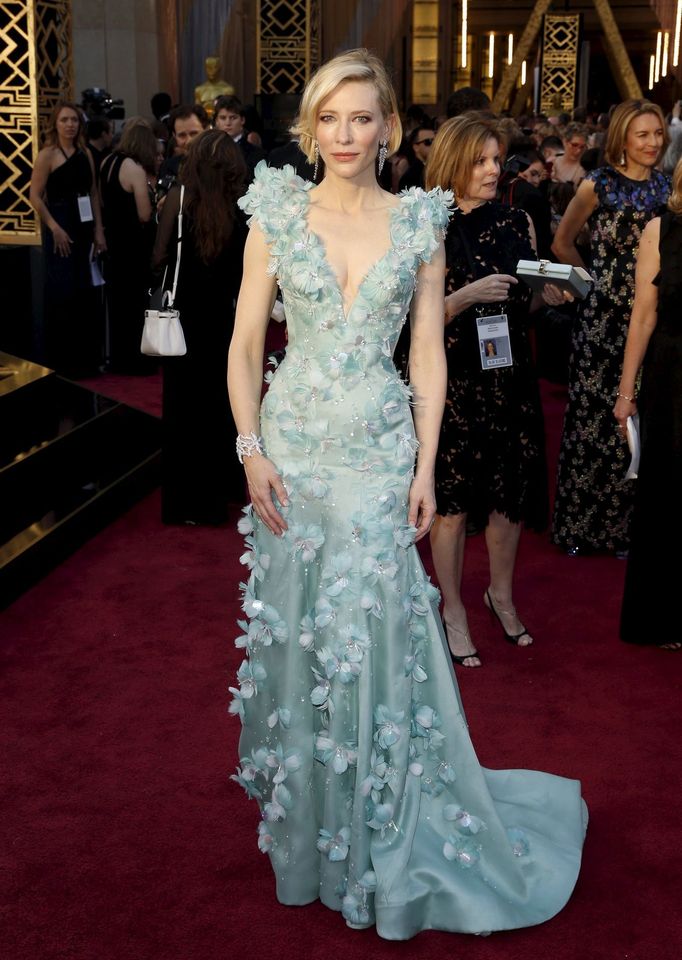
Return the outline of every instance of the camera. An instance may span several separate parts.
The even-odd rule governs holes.
[[[157,203],[160,198],[165,196],[177,182],[177,174],[168,171],[157,179],[155,192]]]
[[[113,120],[121,120],[125,118],[124,100],[113,100],[109,93],[104,88],[94,87],[81,92],[82,101],[81,106],[89,119],[102,118]]]

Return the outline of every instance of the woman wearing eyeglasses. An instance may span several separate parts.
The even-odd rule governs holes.
[[[406,173],[401,178],[399,182],[399,190],[414,187],[424,188],[425,174],[425,168],[435,136],[434,131],[429,127],[421,126],[414,129],[410,135],[408,142],[412,149],[414,155],[414,159]]]

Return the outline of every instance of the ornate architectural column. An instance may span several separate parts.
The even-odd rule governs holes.
[[[38,219],[29,202],[29,190],[31,173],[38,150],[40,130],[58,98],[73,98],[73,86],[71,34],[71,6],[69,0],[0,0],[0,46],[4,51],[0,63],[0,244],[40,244],[40,228]]]

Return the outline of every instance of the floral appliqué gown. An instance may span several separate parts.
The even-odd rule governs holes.
[[[353,926],[375,925],[382,938],[407,939],[424,928],[479,933],[538,924],[557,913],[567,901],[577,878],[587,817],[578,782],[531,770],[490,771],[480,767],[469,737],[438,614],[438,593],[423,570],[406,515],[417,445],[407,388],[397,375],[391,356],[414,292],[419,265],[432,257],[448,222],[451,194],[411,188],[391,213],[390,249],[368,270],[348,313],[321,241],[307,226],[310,184],[297,177],[290,166],[277,171],[261,164],[241,206],[262,229],[271,253],[270,269],[282,288],[288,324],[288,348],[262,403],[261,428],[266,451],[280,472],[290,497],[285,536],[275,538],[247,507],[240,525],[248,547],[241,559],[251,574],[242,586],[244,615],[236,645],[245,651],[230,711],[241,716],[240,764],[234,778],[261,807],[257,845],[271,856],[279,901],[297,906],[320,899]]]

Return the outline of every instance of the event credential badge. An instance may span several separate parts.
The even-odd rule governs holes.
[[[497,315],[487,316],[480,316],[476,318],[480,357],[482,369],[486,370],[512,366],[513,364],[507,315],[503,313]]]

